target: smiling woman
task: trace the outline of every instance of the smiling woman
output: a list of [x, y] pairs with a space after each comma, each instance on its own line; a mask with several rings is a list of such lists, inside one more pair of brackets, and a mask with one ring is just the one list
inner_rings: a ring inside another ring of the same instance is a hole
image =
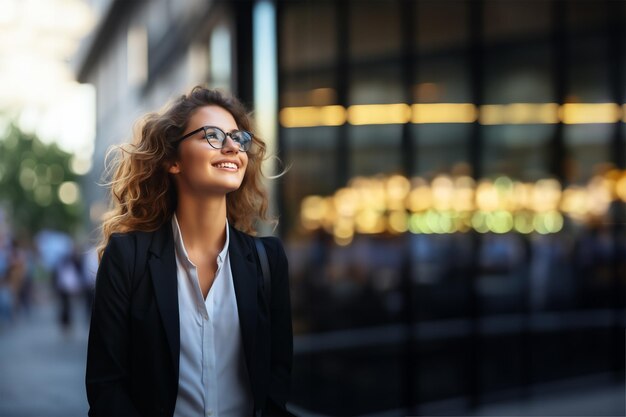
[[255, 221], [266, 219], [267, 197], [261, 182], [261, 164], [265, 156], [265, 143], [253, 133], [252, 123], [240, 101], [217, 91], [196, 87], [187, 95], [181, 96], [161, 112], [148, 114], [138, 125], [136, 138], [132, 144], [120, 147], [111, 167], [112, 178], [109, 183], [113, 207], [104, 222], [88, 351], [86, 383], [91, 416], [108, 415], [184, 416], [205, 415], [235, 416], [290, 415], [285, 406], [289, 392], [292, 356], [292, 334], [287, 261], [281, 242], [275, 238], [260, 238], [269, 260], [271, 293], [264, 288], [264, 274], [253, 236]]

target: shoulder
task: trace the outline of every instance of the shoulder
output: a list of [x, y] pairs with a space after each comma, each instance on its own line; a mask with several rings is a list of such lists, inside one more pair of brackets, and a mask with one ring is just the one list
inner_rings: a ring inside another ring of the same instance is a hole
[[271, 271], [275, 274], [287, 274], [288, 262], [282, 241], [278, 238], [273, 236], [269, 236], [260, 238], [266, 250], [270, 265]]
[[155, 232], [131, 231], [130, 232], [118, 233], [112, 233], [104, 251], [102, 261], [108, 259], [122, 263], [129, 263], [133, 262], [139, 250], [146, 250], [150, 243]]
[[[270, 259], [270, 263], [274, 264], [279, 263], [285, 263], [286, 265], [287, 259], [283, 244], [280, 238], [273, 236], [269, 236], [265, 237], [259, 237], [267, 251], [268, 258]], [[255, 237], [239, 230], [232, 228], [231, 230], [241, 239], [245, 241], [248, 246], [256, 251], [254, 241]]]
[[283, 244], [281, 240], [277, 237], [271, 236], [266, 237], [262, 237], [260, 238], [268, 252], [268, 256], [273, 259], [277, 259], [282, 261], [284, 259], [286, 262], [286, 256]]

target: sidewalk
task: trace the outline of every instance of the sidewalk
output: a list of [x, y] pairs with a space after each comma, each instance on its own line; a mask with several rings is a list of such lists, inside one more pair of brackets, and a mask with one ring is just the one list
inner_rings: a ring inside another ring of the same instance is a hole
[[69, 334], [63, 334], [57, 322], [57, 307], [55, 298], [47, 292], [39, 288], [36, 303], [29, 315], [21, 315], [9, 326], [0, 329], [0, 417], [34, 417], [57, 416], [61, 417], [86, 416], [88, 409], [84, 385], [85, 365], [88, 328], [83, 300], [75, 300], [73, 312], [73, 331]]

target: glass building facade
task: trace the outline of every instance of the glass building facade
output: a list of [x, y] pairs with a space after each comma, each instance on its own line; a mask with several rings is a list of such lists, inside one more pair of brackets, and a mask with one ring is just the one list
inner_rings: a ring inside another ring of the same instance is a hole
[[[466, 412], [486, 402], [509, 398], [526, 398], [545, 383], [595, 375], [618, 379], [623, 372], [624, 268], [623, 199], [596, 200], [594, 184], [623, 179], [624, 157], [624, 28], [626, 8], [622, 2], [434, 1], [399, 1], [278, 1], [280, 129], [279, 150], [289, 170], [280, 183], [281, 230], [290, 252], [296, 341], [294, 404], [322, 414], [347, 415], [395, 410], [409, 413]], [[546, 209], [522, 203], [524, 192], [538, 205], [552, 205], [556, 217], [537, 220]], [[568, 211], [566, 202], [575, 190], [585, 190], [571, 207], [591, 206], [586, 214]], [[489, 193], [501, 204], [489, 206]]]

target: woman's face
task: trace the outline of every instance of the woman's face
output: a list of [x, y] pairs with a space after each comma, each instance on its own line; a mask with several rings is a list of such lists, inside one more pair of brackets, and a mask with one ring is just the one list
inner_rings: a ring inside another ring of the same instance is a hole
[[[215, 149], [206, 141], [203, 130], [181, 141], [178, 147], [178, 159], [169, 167], [169, 172], [173, 174], [178, 187], [179, 191], [199, 195], [217, 194], [223, 195], [238, 189], [243, 181], [248, 161], [248, 155], [244, 152], [240, 152], [237, 144], [228, 136], [225, 140], [221, 149]], [[185, 134], [205, 126], [215, 126], [227, 133], [238, 129], [235, 119], [228, 111], [221, 107], [213, 105], [209, 105], [197, 109], [190, 118]]]

